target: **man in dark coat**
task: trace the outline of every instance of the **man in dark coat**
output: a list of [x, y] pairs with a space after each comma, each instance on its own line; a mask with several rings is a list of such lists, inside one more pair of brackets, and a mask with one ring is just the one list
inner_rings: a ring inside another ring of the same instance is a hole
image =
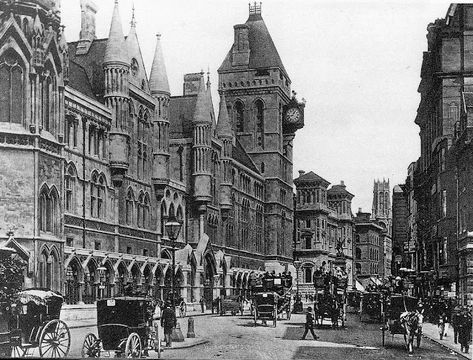
[[468, 308], [464, 307], [459, 317], [458, 322], [458, 340], [461, 346], [461, 350], [468, 354], [469, 350], [469, 343], [471, 335], [472, 327], [472, 317], [470, 312]]
[[305, 340], [306, 334], [307, 336], [308, 331], [310, 331], [315, 341], [316, 340], [318, 339], [318, 336], [316, 336], [313, 329], [314, 325], [314, 315], [311, 307], [308, 307], [307, 310], [306, 317], [305, 330], [301, 340]]
[[164, 309], [162, 312], [161, 317], [161, 326], [162, 326], [164, 330], [164, 334], [166, 343], [166, 347], [171, 347], [172, 343], [171, 334], [172, 336], [172, 329], [176, 326], [177, 322], [175, 311], [174, 309], [171, 309], [171, 305], [168, 301], [167, 303], [166, 301]]

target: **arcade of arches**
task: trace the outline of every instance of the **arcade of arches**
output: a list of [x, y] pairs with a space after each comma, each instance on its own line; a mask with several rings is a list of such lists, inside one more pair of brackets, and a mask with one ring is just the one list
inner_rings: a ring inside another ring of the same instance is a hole
[[[66, 252], [64, 261], [65, 279], [64, 292], [67, 304], [93, 304], [97, 299], [124, 295], [126, 289], [131, 286], [133, 290], [160, 299], [166, 299], [171, 291], [171, 263], [170, 255], [165, 249], [159, 259], [125, 254], [115, 256], [97, 251], [92, 252], [82, 249], [77, 249], [71, 252]], [[176, 252], [175, 286], [177, 293], [188, 303], [198, 303], [202, 297], [207, 306], [211, 305], [212, 300], [221, 295], [249, 295], [249, 279], [251, 273], [261, 273], [253, 270], [233, 268], [228, 272], [230, 258], [219, 251], [215, 254], [210, 250], [199, 256], [188, 246]]]

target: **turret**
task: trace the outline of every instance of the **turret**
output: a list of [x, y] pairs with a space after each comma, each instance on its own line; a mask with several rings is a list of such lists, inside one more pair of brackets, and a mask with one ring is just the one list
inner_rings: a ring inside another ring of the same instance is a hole
[[217, 136], [223, 142], [223, 152], [221, 157], [223, 170], [222, 172], [223, 176], [220, 186], [220, 205], [222, 211], [230, 210], [232, 206], [231, 198], [232, 180], [231, 176], [232, 156], [232, 150], [234, 139], [233, 133], [230, 122], [227, 110], [227, 106], [225, 98], [225, 93], [222, 91], [221, 95], [218, 121], [216, 129]]
[[161, 35], [157, 34], [155, 53], [151, 70], [149, 84], [151, 93], [156, 101], [156, 113], [154, 125], [154, 136], [155, 142], [153, 158], [153, 172], [152, 179], [156, 195], [159, 199], [164, 195], [164, 191], [169, 182], [169, 120], [168, 116], [169, 112], [170, 92], [161, 44]]
[[212, 112], [208, 94], [202, 72], [193, 119], [193, 163], [194, 197], [195, 201], [200, 202], [205, 204], [211, 201], [211, 168], [210, 170], [211, 150]]
[[105, 77], [105, 92], [104, 96], [106, 105], [112, 110], [114, 117], [110, 134], [110, 164], [112, 172], [112, 180], [116, 186], [120, 186], [123, 180], [124, 175], [128, 169], [129, 165], [128, 143], [129, 141], [128, 129], [129, 97], [128, 87], [129, 79], [129, 65], [125, 41], [119, 14], [118, 5], [118, 0], [116, 0], [112, 18], [109, 36], [107, 43], [103, 62]]

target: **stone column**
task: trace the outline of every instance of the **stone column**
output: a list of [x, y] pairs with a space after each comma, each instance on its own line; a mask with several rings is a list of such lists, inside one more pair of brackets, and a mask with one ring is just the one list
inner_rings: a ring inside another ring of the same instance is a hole
[[183, 276], [183, 280], [181, 294], [182, 298], [187, 302], [188, 293], [190, 285], [188, 283], [188, 276], [190, 272], [190, 269], [189, 269], [182, 270]]
[[194, 288], [192, 289], [194, 297], [194, 301], [199, 302], [201, 298], [201, 289], [202, 285], [200, 281], [201, 274], [203, 273], [203, 268], [202, 266], [198, 266], [196, 269], [194, 283]]
[[232, 289], [231, 286], [231, 275], [228, 273], [227, 273], [224, 280], [225, 282], [225, 289], [226, 287], [225, 294], [226, 296], [230, 296], [231, 294]]

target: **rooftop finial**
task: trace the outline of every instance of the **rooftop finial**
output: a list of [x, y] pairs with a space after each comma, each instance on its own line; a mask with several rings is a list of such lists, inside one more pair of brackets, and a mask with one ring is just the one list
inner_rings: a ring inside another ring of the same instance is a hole
[[136, 27], [135, 11], [135, 7], [133, 2], [132, 9], [132, 18], [130, 23], [131, 25], [131, 27]]
[[261, 15], [261, 2], [259, 2], [259, 6], [255, 0], [253, 7], [250, 2], [249, 5], [249, 14], [252, 15]]
[[210, 70], [208, 65], [207, 76], [207, 88], [209, 88], [211, 83], [210, 80]]

